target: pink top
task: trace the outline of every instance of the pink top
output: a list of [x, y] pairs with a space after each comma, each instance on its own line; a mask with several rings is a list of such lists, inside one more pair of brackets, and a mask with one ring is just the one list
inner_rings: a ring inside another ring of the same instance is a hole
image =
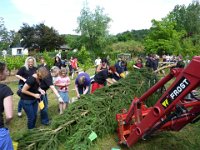
[[[70, 82], [70, 78], [68, 76], [64, 77], [63, 77], [60, 76], [56, 78], [55, 84], [69, 84]], [[66, 86], [62, 86], [64, 87], [58, 86], [56, 87], [58, 87], [58, 91], [60, 91], [64, 92], [68, 91], [68, 85]]]

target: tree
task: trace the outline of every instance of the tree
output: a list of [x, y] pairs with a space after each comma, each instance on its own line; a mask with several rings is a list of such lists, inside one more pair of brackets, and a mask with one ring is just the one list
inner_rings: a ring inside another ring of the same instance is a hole
[[10, 31], [10, 37], [11, 41], [10, 48], [15, 47], [17, 44], [18, 46], [21, 40], [21, 36], [18, 32], [12, 31]]
[[108, 25], [111, 20], [107, 15], [103, 14], [103, 9], [97, 6], [94, 13], [93, 14], [87, 6], [81, 10], [81, 16], [77, 18], [79, 26], [76, 30], [78, 34], [79, 32], [81, 35], [81, 42], [84, 43], [85, 47], [92, 52], [97, 54], [97, 55], [103, 52], [104, 48], [107, 44], [108, 32], [109, 25]]
[[175, 29], [179, 31], [184, 30], [186, 30], [188, 35], [190, 35], [200, 33], [200, 17], [199, 19], [200, 13], [200, 5], [198, 1], [196, 1], [198, 0], [194, 1], [187, 7], [184, 5], [176, 5], [172, 12], [169, 13], [171, 19], [175, 21], [176, 21], [176, 25]]
[[69, 34], [65, 36], [65, 41], [70, 48], [75, 49], [81, 49], [82, 45], [81, 41], [81, 37], [78, 35], [71, 35]]
[[194, 0], [193, 2], [186, 7], [185, 5], [177, 5], [173, 10], [167, 17], [172, 21], [172, 20], [176, 22], [175, 29], [176, 30], [179, 32], [180, 32], [184, 31], [185, 33], [181, 38], [181, 52], [183, 56], [190, 55], [190, 56], [197, 55], [199, 50], [200, 42], [200, 4], [198, 0]]
[[65, 39], [64, 35], [59, 35], [57, 31], [52, 27], [50, 28], [42, 23], [41, 23], [37, 25], [33, 25], [32, 27], [27, 24], [24, 23], [19, 32], [23, 40], [21, 43], [23, 47], [29, 48], [30, 50], [33, 49], [38, 49], [41, 51], [47, 50], [47, 51], [56, 49], [60, 49], [58, 48], [65, 43]]
[[143, 40], [148, 33], [150, 31], [146, 29], [141, 29], [143, 30], [134, 30], [128, 31], [121, 33], [117, 34], [116, 36], [118, 40], [118, 41], [123, 42], [125, 42], [131, 40], [139, 41], [143, 41]]
[[131, 53], [132, 56], [138, 55], [144, 52], [144, 47], [140, 42], [132, 40], [124, 42], [118, 42], [113, 44], [106, 48], [111, 50], [109, 51], [113, 53], [115, 52], [120, 53]]
[[164, 18], [160, 21], [152, 20], [152, 24], [153, 24], [148, 35], [145, 40], [144, 45], [145, 43], [145, 49], [147, 53], [156, 53], [162, 55], [164, 52], [168, 54], [174, 54], [175, 50], [177, 52], [179, 52], [181, 48], [180, 45], [180, 40], [184, 33], [182, 32], [177, 32], [175, 29], [175, 25], [177, 24], [173, 21], [169, 21], [168, 17]]
[[9, 32], [7, 30], [4, 24], [4, 20], [1, 16], [0, 19], [0, 50], [2, 50], [6, 49], [7, 50], [10, 44]]

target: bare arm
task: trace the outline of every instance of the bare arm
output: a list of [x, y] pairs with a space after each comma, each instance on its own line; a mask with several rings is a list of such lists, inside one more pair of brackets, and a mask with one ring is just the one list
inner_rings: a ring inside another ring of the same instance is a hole
[[109, 84], [113, 84], [114, 82], [108, 78], [106, 80]]
[[99, 64], [96, 70], [97, 73], [101, 71], [102, 64]]
[[18, 79], [23, 80], [25, 83], [26, 79], [19, 75], [15, 75]]
[[89, 86], [86, 86], [86, 88], [83, 93], [84, 95], [87, 94], [88, 90], [89, 90]]
[[9, 124], [13, 117], [13, 96], [9, 96], [3, 99], [5, 100], [3, 101], [4, 103], [3, 102], [4, 108], [4, 110], [6, 118], [6, 124]]
[[140, 68], [135, 65], [133, 65], [133, 68], [140, 69]]
[[57, 90], [54, 85], [51, 85], [50, 88], [54, 93], [57, 97], [58, 99], [60, 96]]

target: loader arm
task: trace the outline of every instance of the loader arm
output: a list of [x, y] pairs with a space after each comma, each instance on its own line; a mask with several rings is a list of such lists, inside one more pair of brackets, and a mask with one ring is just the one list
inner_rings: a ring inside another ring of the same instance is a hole
[[[193, 99], [189, 101], [184, 98], [200, 85], [200, 71], [196, 68], [200, 68], [200, 56], [195, 56], [191, 61], [186, 68], [182, 69], [178, 68], [171, 69], [170, 73], [165, 77], [158, 82], [139, 98], [136, 98], [133, 100], [128, 112], [124, 112], [116, 115], [116, 119], [118, 122], [118, 131], [119, 143], [124, 143], [129, 147], [136, 143], [140, 139], [145, 138], [149, 136], [156, 131], [167, 130], [171, 130], [178, 131], [183, 128], [186, 124], [190, 123], [198, 117], [200, 113], [200, 101], [196, 99]], [[176, 78], [163, 95], [159, 99], [153, 107], [148, 107], [144, 105], [144, 101], [155, 92], [173, 78]]]

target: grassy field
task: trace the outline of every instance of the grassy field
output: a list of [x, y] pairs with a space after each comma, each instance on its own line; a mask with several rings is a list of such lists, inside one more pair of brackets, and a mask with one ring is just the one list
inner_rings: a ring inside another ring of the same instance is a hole
[[[200, 124], [198, 121], [197, 123], [188, 125], [183, 129], [179, 132], [166, 132], [158, 133], [154, 135], [150, 138], [146, 140], [145, 141], [141, 140], [133, 146], [131, 148], [127, 148], [127, 147], [122, 145], [118, 145], [117, 140], [117, 134], [115, 133], [108, 135], [102, 139], [97, 138], [94, 145], [90, 150], [112, 150], [112, 148], [117, 148], [121, 150], [129, 150], [127, 149], [136, 150], [169, 150], [167, 149], [174, 150], [198, 150], [200, 146]], [[17, 82], [12, 82], [7, 85], [11, 87], [11, 88], [15, 94], [14, 95], [14, 111], [15, 115], [13, 120], [9, 128], [12, 136], [19, 133], [27, 130], [27, 122], [26, 117], [24, 111], [22, 118], [18, 118], [17, 115], [17, 106], [19, 98], [16, 93], [17, 89]], [[54, 95], [51, 90], [48, 90], [49, 108], [49, 116], [52, 120], [55, 116], [59, 115], [58, 110], [58, 103]], [[71, 80], [71, 84], [69, 88], [69, 94], [70, 98], [75, 97], [74, 82], [74, 80]], [[38, 117], [36, 127], [39, 128], [47, 128], [47, 126], [45, 126], [41, 125], [40, 120], [40, 116], [38, 113]], [[86, 71], [91, 75], [92, 75], [94, 71], [93, 69]], [[61, 150], [65, 150], [62, 147]]]

